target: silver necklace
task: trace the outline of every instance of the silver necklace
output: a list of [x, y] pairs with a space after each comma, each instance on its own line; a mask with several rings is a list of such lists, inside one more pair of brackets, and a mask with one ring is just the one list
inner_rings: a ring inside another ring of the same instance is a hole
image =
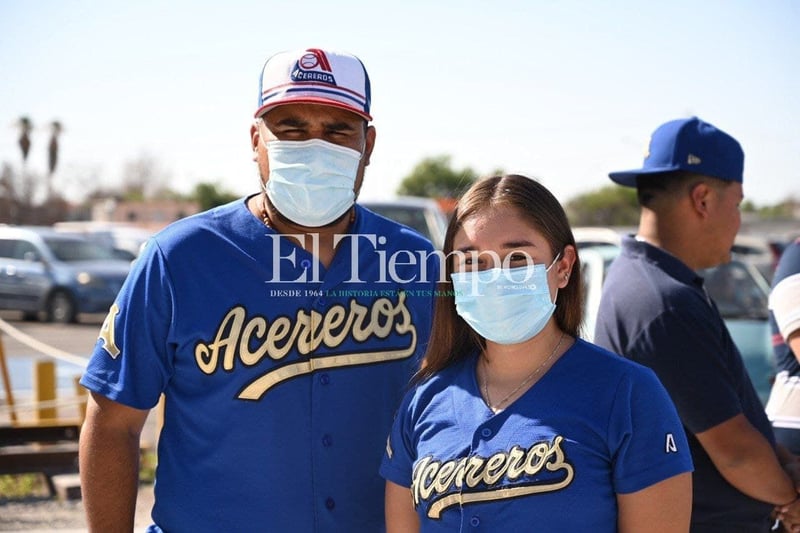
[[483, 388], [484, 396], [484, 401], [489, 409], [496, 413], [500, 411], [503, 405], [543, 370], [544, 367], [552, 360], [561, 344], [565, 335], [563, 331], [557, 343], [548, 357], [515, 388], [506, 396], [493, 406], [489, 396], [488, 381], [488, 363], [485, 356], [482, 359], [485, 367]]

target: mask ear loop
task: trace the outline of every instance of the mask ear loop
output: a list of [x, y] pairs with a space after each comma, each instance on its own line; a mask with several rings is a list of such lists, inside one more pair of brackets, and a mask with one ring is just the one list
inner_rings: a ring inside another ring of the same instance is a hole
[[[546, 269], [546, 272], [550, 272], [549, 271], [553, 266], [561, 257], [563, 252], [559, 252], [551, 263]], [[559, 289], [558, 285], [556, 288], [556, 292], [555, 296], [552, 301], [553, 305], [556, 305], [557, 300], [558, 296]], [[568, 281], [568, 274], [565, 279]]]
[[562, 252], [559, 252], [551, 263], [546, 269], [546, 272], [550, 272], [549, 271], [556, 262], [561, 258]]

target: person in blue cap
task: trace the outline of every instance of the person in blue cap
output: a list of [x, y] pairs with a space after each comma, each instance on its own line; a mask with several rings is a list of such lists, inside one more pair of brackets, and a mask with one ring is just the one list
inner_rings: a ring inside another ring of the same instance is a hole
[[771, 426], [747, 373], [740, 354], [696, 271], [728, 262], [732, 245], [741, 221], [739, 207], [743, 197], [743, 149], [733, 137], [697, 117], [669, 121], [654, 130], [642, 169], [609, 173], [610, 179], [621, 185], [636, 188], [641, 211], [637, 235], [623, 238], [621, 255], [610, 267], [601, 298], [594, 341], [599, 345], [654, 369], [676, 406], [688, 437], [694, 463], [691, 532], [768, 532], [777, 516], [789, 528], [800, 520], [800, 500], [794, 480], [787, 473], [796, 458], [776, 445]]

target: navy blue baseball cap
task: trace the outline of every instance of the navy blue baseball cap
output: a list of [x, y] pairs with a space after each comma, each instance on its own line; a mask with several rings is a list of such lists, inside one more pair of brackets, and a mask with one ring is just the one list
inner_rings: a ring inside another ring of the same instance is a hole
[[673, 120], [658, 127], [652, 134], [642, 168], [608, 173], [611, 180], [621, 185], [632, 187], [636, 187], [638, 178], [681, 170], [729, 181], [743, 182], [744, 153], [739, 143], [733, 137], [712, 125], [696, 117], [685, 119]]

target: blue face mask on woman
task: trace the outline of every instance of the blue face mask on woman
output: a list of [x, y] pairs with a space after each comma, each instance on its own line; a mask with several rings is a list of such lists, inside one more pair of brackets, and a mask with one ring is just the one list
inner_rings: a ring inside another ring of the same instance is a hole
[[487, 340], [500, 344], [513, 344], [523, 342], [537, 335], [544, 327], [554, 312], [556, 307], [554, 302], [550, 300], [550, 291], [546, 274], [560, 257], [560, 253], [547, 268], [544, 264], [531, 264], [511, 269], [495, 268], [479, 271], [455, 272], [451, 274], [455, 295], [456, 311], [475, 331]]

